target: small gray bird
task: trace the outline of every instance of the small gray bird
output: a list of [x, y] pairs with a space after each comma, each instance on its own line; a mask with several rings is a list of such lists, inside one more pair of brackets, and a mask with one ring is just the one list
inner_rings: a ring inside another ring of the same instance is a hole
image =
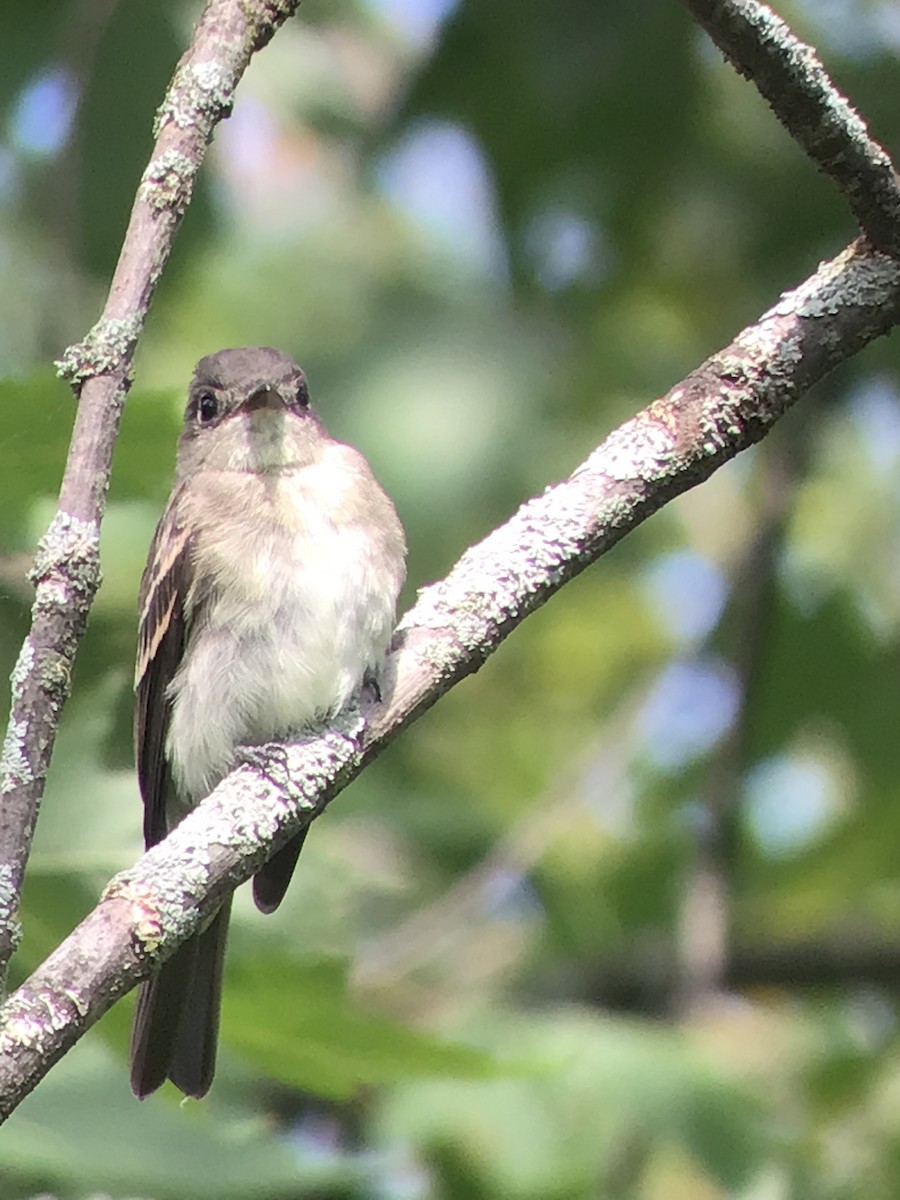
[[[231, 769], [237, 747], [278, 739], [340, 711], [369, 680], [375, 682], [393, 630], [397, 598], [405, 576], [406, 538], [394, 507], [358, 450], [331, 439], [311, 406], [305, 374], [291, 358], [271, 348], [226, 349], [200, 360], [190, 385], [173, 491], [153, 538], [141, 586], [135, 732], [137, 768], [143, 801], [145, 846], [156, 845]], [[201, 932], [191, 937], [140, 991], [132, 1034], [131, 1085], [138, 1097], [151, 1093], [168, 1077], [186, 1094], [201, 1098], [212, 1084], [230, 898]], [[262, 912], [273, 912], [284, 896], [304, 839], [302, 834], [273, 855], [254, 877], [254, 900]]]

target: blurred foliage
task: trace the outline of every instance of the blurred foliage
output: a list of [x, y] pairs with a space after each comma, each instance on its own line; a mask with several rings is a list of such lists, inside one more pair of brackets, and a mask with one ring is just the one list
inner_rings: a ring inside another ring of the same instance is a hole
[[[209, 1100], [182, 1106], [166, 1091], [139, 1105], [127, 1090], [128, 1000], [116, 1007], [19, 1108], [0, 1140], [3, 1197], [54, 1196], [466, 1198], [826, 1198], [895, 1196], [898, 1156], [898, 773], [894, 731], [900, 717], [900, 424], [895, 345], [887, 338], [823, 383], [763, 444], [666, 509], [526, 622], [485, 666], [409, 731], [317, 823], [283, 910], [265, 921], [239, 893], [227, 972], [221, 1065]], [[26, 888], [18, 981], [90, 910], [107, 878], [140, 854], [140, 817], [129, 744], [136, 585], [168, 485], [185, 381], [199, 356], [228, 344], [274, 343], [303, 361], [331, 430], [365, 449], [410, 532], [409, 599], [532, 493], [572, 470], [610, 429], [674, 382], [855, 235], [846, 207], [782, 131], [753, 88], [724, 65], [675, 1], [308, 0], [253, 64], [217, 137], [143, 338], [116, 458], [102, 548], [104, 575], [59, 738]], [[150, 143], [150, 123], [199, 6], [146, 0], [8, 0], [0, 6], [0, 240], [7, 286], [0, 294], [0, 657], [10, 670], [28, 623], [27, 559], [52, 513], [71, 424], [73, 402], [49, 364], [98, 312]], [[780, 11], [814, 45], [890, 151], [898, 147], [896, 8], [888, 0], [790, 0]], [[739, 994], [704, 983], [697, 948], [738, 967], [747, 948], [761, 967]], [[774, 984], [763, 964], [796, 946], [795, 970]], [[807, 986], [820, 946], [836, 965], [831, 982]]]

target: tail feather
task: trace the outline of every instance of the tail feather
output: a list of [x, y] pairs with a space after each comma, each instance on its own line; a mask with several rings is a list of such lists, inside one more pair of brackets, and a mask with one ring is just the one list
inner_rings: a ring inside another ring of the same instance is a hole
[[272, 855], [257, 872], [253, 880], [253, 895], [255, 904], [260, 911], [267, 914], [274, 912], [281, 902], [289, 884], [300, 852], [308, 832], [308, 827]]
[[189, 939], [162, 967], [157, 975], [141, 987], [134, 1019], [131, 1046], [131, 1086], [136, 1095], [142, 1098], [155, 1090], [169, 1077], [185, 1094], [198, 1098], [206, 1094], [212, 1081], [215, 1065], [225, 946], [231, 903], [230, 897], [206, 929]]

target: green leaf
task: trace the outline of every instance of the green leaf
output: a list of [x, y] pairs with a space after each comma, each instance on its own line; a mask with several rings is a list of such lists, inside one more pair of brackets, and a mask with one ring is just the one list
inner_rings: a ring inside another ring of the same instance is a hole
[[638, 1165], [660, 1148], [673, 1145], [700, 1170], [734, 1189], [750, 1176], [763, 1143], [759, 1108], [740, 1087], [724, 1078], [676, 1031], [599, 1017], [586, 1012], [558, 1010], [530, 1017], [493, 1018], [493, 1036], [486, 1034], [499, 1054], [509, 1045], [541, 1066], [526, 1077], [473, 1082], [431, 1081], [400, 1088], [385, 1102], [385, 1134], [410, 1136], [429, 1152], [463, 1162], [489, 1195], [541, 1198], [608, 1194], [603, 1185], [622, 1170], [622, 1157], [636, 1155]]
[[57, 495], [59, 489], [76, 406], [71, 392], [49, 367], [20, 378], [0, 379], [0, 408], [5, 430], [0, 441], [0, 546], [8, 548], [17, 543], [24, 550], [23, 534], [31, 506], [37, 497]]
[[489, 1054], [472, 1047], [446, 1042], [404, 1026], [367, 1010], [348, 996], [345, 965], [333, 960], [300, 961], [277, 957], [259, 958], [236, 961], [228, 971], [222, 1021], [223, 1039], [263, 1071], [280, 1080], [320, 1095], [338, 1098], [352, 1096], [360, 1087], [388, 1083], [414, 1076], [445, 1075], [478, 1079], [498, 1073], [498, 1066]]
[[130, 1092], [122, 1065], [96, 1041], [79, 1043], [8, 1120], [0, 1144], [0, 1172], [5, 1200], [15, 1193], [32, 1196], [35, 1190], [66, 1189], [67, 1195], [106, 1192], [113, 1194], [151, 1196], [158, 1200], [242, 1200], [251, 1195], [273, 1200], [310, 1194], [321, 1195], [323, 1186], [360, 1177], [363, 1169], [335, 1151], [326, 1158], [307, 1156], [300, 1146], [274, 1134], [268, 1125], [218, 1110], [214, 1103], [174, 1105], [160, 1095], [141, 1103]]

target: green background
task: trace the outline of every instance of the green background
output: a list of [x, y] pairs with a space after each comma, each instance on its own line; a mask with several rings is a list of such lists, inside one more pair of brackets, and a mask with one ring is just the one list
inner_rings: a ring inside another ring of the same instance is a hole
[[[442, 700], [316, 822], [283, 909], [264, 920], [239, 893], [228, 963], [219, 1074], [207, 1102], [183, 1105], [165, 1091], [139, 1105], [126, 1086], [130, 997], [90, 1032], [0, 1130], [2, 1196], [185, 1198], [659, 1198], [896, 1196], [900, 1145], [900, 872], [900, 507], [896, 345], [887, 338], [832, 375], [760, 446], [660, 513], [519, 628], [480, 673]], [[330, 430], [362, 448], [397, 504], [410, 538], [409, 582], [403, 605], [529, 496], [571, 471], [614, 426], [670, 387], [856, 234], [845, 205], [673, 0], [378, 0], [309, 1], [253, 63], [213, 144], [142, 340], [116, 455], [102, 547], [103, 576], [56, 749], [26, 887], [16, 983], [89, 911], [108, 877], [140, 854], [140, 820], [130, 743], [136, 589], [151, 534], [168, 490], [185, 383], [198, 357], [226, 345], [273, 344], [299, 357]], [[151, 121], [198, 7], [175, 2], [4, 2], [0, 7], [0, 412], [0, 662], [9, 671], [28, 625], [27, 561], [53, 512], [74, 404], [49, 364], [96, 319], [150, 146]], [[892, 151], [900, 136], [897, 9], [885, 0], [800, 0], [780, 6]]]

